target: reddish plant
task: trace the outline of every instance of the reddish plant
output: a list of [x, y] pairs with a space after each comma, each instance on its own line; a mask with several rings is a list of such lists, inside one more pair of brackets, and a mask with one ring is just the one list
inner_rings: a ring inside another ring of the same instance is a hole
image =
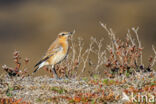
[[[3, 65], [2, 68], [7, 72], [9, 76], [13, 77], [14, 76], [20, 76], [24, 77], [24, 76], [27, 72], [26, 68], [22, 70], [21, 65], [22, 65], [21, 61], [21, 57], [20, 56], [19, 51], [14, 51], [13, 56], [14, 61], [15, 63], [15, 67], [14, 68], [10, 67], [6, 66], [8, 65]], [[29, 59], [27, 58], [25, 58], [24, 62], [25, 66], [29, 63]]]

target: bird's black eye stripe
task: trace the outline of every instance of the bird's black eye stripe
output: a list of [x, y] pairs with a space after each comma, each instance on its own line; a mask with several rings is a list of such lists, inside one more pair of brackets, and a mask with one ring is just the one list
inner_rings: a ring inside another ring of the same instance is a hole
[[66, 34], [62, 33], [62, 37], [63, 36]]

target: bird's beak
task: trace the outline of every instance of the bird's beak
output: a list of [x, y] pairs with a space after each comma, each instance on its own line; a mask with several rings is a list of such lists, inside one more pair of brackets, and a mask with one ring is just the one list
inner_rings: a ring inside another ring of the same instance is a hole
[[71, 35], [75, 34], [75, 30], [72, 31], [74, 32], [69, 32], [69, 35]]

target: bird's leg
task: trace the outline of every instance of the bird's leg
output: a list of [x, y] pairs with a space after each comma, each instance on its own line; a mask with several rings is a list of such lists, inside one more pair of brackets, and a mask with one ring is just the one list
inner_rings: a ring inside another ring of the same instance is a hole
[[52, 70], [54, 77], [54, 78], [59, 79], [59, 78], [56, 72], [55, 67], [56, 66], [52, 65]]

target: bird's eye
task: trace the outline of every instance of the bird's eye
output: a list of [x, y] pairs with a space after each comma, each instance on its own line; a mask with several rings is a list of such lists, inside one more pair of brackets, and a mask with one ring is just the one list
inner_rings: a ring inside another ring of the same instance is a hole
[[62, 33], [62, 37], [63, 36], [66, 34]]

